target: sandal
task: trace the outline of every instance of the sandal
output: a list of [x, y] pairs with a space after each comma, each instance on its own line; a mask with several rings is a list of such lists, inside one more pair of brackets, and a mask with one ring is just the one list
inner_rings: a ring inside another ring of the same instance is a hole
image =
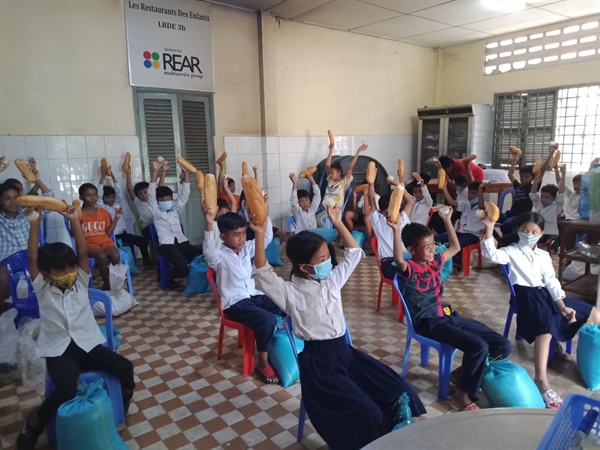
[[450, 406], [451, 406], [453, 410], [461, 412], [462, 411], [469, 411], [480, 410], [481, 408], [477, 405], [475, 403], [471, 403], [467, 405], [464, 409], [460, 409], [454, 402], [450, 401]]
[[255, 370], [255, 372], [262, 381], [267, 384], [278, 384], [280, 380], [274, 381], [269, 381], [269, 378], [275, 377], [278, 378], [277, 375], [273, 369], [271, 365], [268, 365], [263, 368], [262, 369], [257, 366]]
[[551, 409], [556, 410], [560, 409], [563, 401], [554, 390], [550, 389], [542, 393], [542, 397], [546, 406], [546, 409]]

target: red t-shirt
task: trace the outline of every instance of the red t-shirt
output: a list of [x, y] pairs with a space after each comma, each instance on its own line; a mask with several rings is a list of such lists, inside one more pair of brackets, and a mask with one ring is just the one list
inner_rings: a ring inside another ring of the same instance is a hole
[[[230, 198], [229, 197], [226, 192], [221, 192], [220, 196], [218, 197], [226, 201], [229, 207], [231, 208]], [[237, 208], [238, 213], [241, 209], [241, 200], [239, 195], [234, 194], [234, 197], [236, 201], [237, 207]]]
[[[484, 174], [483, 169], [473, 162], [469, 162], [469, 167], [473, 180], [480, 182], [484, 181]], [[454, 164], [454, 168], [452, 173], [448, 173], [449, 176], [453, 181], [458, 174], [465, 174], [465, 169], [461, 159], [453, 159]]]

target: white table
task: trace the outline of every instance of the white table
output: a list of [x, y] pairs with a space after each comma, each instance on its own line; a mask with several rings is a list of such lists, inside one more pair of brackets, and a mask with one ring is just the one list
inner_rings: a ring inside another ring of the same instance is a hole
[[553, 419], [556, 411], [541, 409], [498, 408], [456, 413], [449, 413], [442, 416], [424, 420], [418, 423], [392, 432], [367, 445], [363, 450], [406, 449], [430, 450], [439, 449], [474, 449], [497, 450], [518, 449], [535, 450]]

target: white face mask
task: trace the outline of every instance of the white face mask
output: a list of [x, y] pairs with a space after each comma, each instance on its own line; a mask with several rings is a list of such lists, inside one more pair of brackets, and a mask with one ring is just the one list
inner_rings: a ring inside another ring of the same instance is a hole
[[526, 246], [529, 247], [537, 244], [541, 237], [541, 235], [535, 235], [527, 233], [522, 232], [518, 232], [519, 240], [519, 241], [518, 245], [522, 246]]

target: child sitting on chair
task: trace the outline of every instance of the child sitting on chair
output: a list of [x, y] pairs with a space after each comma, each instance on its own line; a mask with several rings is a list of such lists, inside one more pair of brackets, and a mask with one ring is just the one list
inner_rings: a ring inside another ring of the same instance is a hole
[[502, 224], [500, 228], [504, 236], [513, 233], [521, 213], [532, 211], [533, 205], [529, 195], [532, 189], [532, 183], [534, 178], [532, 165], [524, 166], [519, 169], [520, 182], [514, 178], [514, 172], [519, 156], [513, 154], [510, 167], [508, 172], [508, 176], [515, 190], [513, 197], [511, 209], [505, 213], [501, 214], [500, 221]]
[[292, 281], [285, 281], [276, 274], [267, 261], [263, 241], [270, 227], [251, 224], [255, 231], [257, 238], [253, 275], [258, 287], [268, 294], [292, 319], [294, 334], [305, 341], [304, 350], [298, 355], [301, 381], [302, 399], [312, 423], [319, 434], [331, 448], [352, 450], [361, 448], [410, 419], [405, 409], [409, 409], [415, 418], [426, 413], [426, 409], [410, 384], [387, 365], [345, 343], [346, 328], [341, 291], [362, 258], [363, 253], [347, 228], [343, 226], [341, 208], [328, 206], [327, 214], [340, 235], [345, 248], [345, 258], [336, 265], [334, 247], [326, 243], [323, 237], [309, 231], [304, 231], [290, 238], [287, 245], [287, 255], [292, 263]]
[[426, 183], [419, 173], [416, 172], [412, 174], [417, 183], [412, 187], [413, 202], [414, 202], [410, 216], [410, 223], [419, 223], [423, 225], [428, 224], [430, 211], [433, 205], [433, 200], [430, 194]]
[[[402, 294], [417, 333], [426, 337], [454, 347], [463, 351], [463, 363], [458, 371], [457, 392], [450, 398], [453, 408], [462, 411], [480, 409], [474, 402], [478, 399], [482, 376], [488, 355], [492, 359], [500, 357], [505, 358], [510, 354], [511, 346], [509, 341], [481, 322], [460, 316], [442, 301], [443, 287], [441, 279], [441, 271], [445, 262], [460, 251], [461, 246], [451, 221], [451, 207], [447, 214], [439, 213], [445, 223], [450, 246], [445, 252], [435, 254], [436, 247], [433, 233], [422, 224], [409, 224], [401, 231], [401, 223], [387, 223], [393, 229], [394, 241], [394, 259], [397, 265], [398, 279]], [[412, 256], [411, 260], [404, 260], [402, 243]]]
[[41, 406], [29, 412], [23, 428], [17, 438], [17, 450], [33, 450], [39, 436], [62, 404], [74, 398], [77, 391], [79, 373], [93, 369], [105, 371], [117, 377], [121, 382], [124, 408], [126, 415], [135, 386], [133, 364], [127, 359], [101, 345], [106, 341], [94, 318], [88, 296], [89, 270], [86, 242], [77, 212], [72, 206], [63, 215], [69, 220], [76, 247], [76, 253], [65, 243], [53, 243], [39, 247], [38, 237], [41, 223], [40, 218], [31, 222], [28, 244], [29, 271], [33, 282], [33, 287], [39, 303], [41, 327], [36, 349], [37, 356], [46, 359], [47, 372], [56, 388], [43, 402]]
[[292, 191], [290, 199], [291, 207], [291, 213], [296, 222], [295, 232], [298, 233], [305, 230], [317, 228], [317, 223], [315, 214], [321, 202], [321, 197], [320, 190], [313, 177], [309, 174], [307, 177], [312, 187], [313, 193], [312, 202], [308, 191], [304, 189], [297, 190], [296, 181], [296, 174], [290, 173], [289, 177], [292, 182]]
[[[256, 240], [246, 240], [246, 220], [237, 213], [226, 213], [217, 220], [223, 245], [219, 250], [215, 247], [214, 227], [215, 213], [204, 205], [203, 210], [206, 222], [206, 227], [203, 248], [206, 263], [215, 270], [223, 313], [230, 319], [248, 326], [254, 331], [258, 353], [256, 373], [266, 383], [277, 384], [279, 380], [268, 360], [268, 355], [274, 343], [274, 335], [277, 322], [276, 315], [284, 315], [268, 296], [256, 289], [254, 281], [251, 277], [252, 265], [251, 260], [254, 256]], [[265, 248], [271, 241], [273, 236], [271, 219], [267, 219], [267, 231], [262, 238]]]
[[83, 202], [81, 214], [81, 227], [85, 237], [88, 255], [95, 259], [95, 263], [98, 267], [103, 283], [103, 290], [111, 290], [108, 264], [118, 265], [120, 261], [120, 254], [115, 242], [111, 238], [123, 212], [120, 208], [116, 210], [114, 220], [111, 220], [109, 212], [105, 209], [97, 207], [98, 201], [98, 190], [92, 183], [85, 183], [79, 187], [79, 198]]

